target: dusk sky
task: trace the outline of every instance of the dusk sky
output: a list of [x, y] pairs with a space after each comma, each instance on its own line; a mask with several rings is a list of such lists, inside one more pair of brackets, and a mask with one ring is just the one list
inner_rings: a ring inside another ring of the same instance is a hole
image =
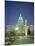
[[22, 16], [24, 21], [25, 21], [26, 18], [27, 20], [27, 24], [30, 25], [32, 24], [33, 26], [34, 22], [34, 3], [30, 2], [19, 2], [9, 1], [5, 1], [5, 24], [8, 25], [12, 25], [16, 24], [18, 19], [20, 15], [20, 12]]

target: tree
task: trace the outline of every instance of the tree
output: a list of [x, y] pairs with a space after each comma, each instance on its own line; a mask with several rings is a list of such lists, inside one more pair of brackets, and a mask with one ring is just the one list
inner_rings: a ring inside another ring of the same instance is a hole
[[28, 35], [30, 35], [31, 31], [30, 33], [30, 29], [28, 29], [28, 33], [27, 31]]
[[6, 37], [5, 41], [8, 42], [7, 45], [10, 45], [16, 40], [15, 35], [16, 35], [15, 30], [11, 30], [7, 32], [6, 31], [6, 36], [4, 37]]

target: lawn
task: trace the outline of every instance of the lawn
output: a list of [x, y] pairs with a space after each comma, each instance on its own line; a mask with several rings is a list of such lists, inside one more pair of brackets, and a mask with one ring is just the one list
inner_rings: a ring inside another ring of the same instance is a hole
[[35, 41], [31, 38], [20, 38], [22, 39], [18, 38], [12, 43], [16, 45], [21, 44], [33, 44], [34, 42]]

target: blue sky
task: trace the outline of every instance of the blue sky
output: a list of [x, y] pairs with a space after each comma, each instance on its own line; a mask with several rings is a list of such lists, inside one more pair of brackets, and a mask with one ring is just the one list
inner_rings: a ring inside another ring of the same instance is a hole
[[16, 24], [18, 19], [20, 15], [20, 12], [22, 16], [24, 21], [25, 21], [26, 18], [27, 20], [27, 24], [30, 25], [32, 24], [33, 26], [34, 22], [34, 3], [30, 2], [19, 2], [9, 1], [5, 1], [5, 24], [8, 25], [12, 25]]

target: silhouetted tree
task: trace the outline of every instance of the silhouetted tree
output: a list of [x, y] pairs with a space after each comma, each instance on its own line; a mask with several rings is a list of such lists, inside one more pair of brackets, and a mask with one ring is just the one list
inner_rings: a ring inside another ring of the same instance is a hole
[[30, 33], [30, 29], [28, 29], [28, 33], [27, 31], [28, 35], [30, 35], [31, 31]]

